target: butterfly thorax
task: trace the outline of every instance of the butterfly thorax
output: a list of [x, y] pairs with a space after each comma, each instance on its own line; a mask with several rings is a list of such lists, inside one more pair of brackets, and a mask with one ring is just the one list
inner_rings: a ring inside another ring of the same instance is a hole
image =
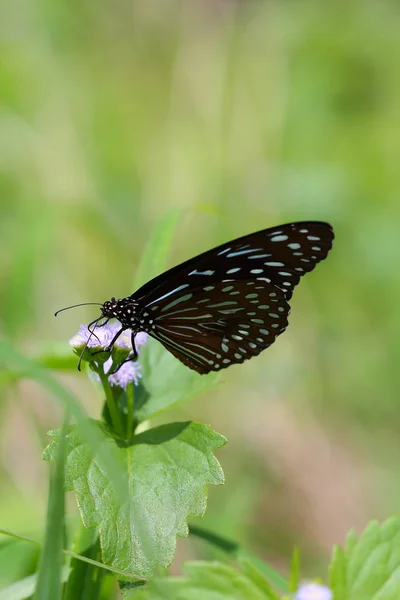
[[102, 307], [102, 313], [104, 317], [111, 318], [116, 318], [121, 324], [123, 328], [128, 329], [136, 330], [136, 331], [140, 330], [140, 323], [138, 313], [138, 307], [137, 302], [128, 297], [123, 299], [116, 300], [115, 298], [111, 298], [111, 300], [104, 303]]

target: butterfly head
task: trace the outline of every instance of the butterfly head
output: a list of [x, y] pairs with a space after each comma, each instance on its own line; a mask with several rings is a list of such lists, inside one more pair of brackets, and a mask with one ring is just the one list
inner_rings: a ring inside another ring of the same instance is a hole
[[112, 296], [111, 300], [104, 302], [104, 303], [101, 308], [102, 316], [108, 318], [118, 318], [119, 312], [120, 314], [120, 309], [119, 305], [120, 301], [118, 301], [113, 297]]
[[132, 329], [135, 328], [137, 320], [136, 309], [136, 303], [131, 298], [127, 298], [116, 300], [113, 296], [111, 300], [104, 302], [101, 308], [102, 316], [108, 319], [114, 318], [119, 320], [122, 326]]

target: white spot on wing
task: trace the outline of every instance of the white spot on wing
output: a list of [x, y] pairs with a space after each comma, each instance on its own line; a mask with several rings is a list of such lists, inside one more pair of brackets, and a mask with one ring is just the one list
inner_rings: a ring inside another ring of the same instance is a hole
[[216, 272], [213, 270], [207, 270], [203, 272], [195, 270], [191, 272], [190, 271], [189, 276], [192, 275], [212, 275]]
[[227, 256], [228, 258], [235, 257], [240, 255], [247, 254], [255, 252], [262, 250], [262, 248], [250, 248], [252, 249], [245, 250], [241, 250], [229, 253]]
[[183, 296], [181, 296], [171, 302], [162, 308], [161, 311], [162, 312], [171, 308], [182, 302], [186, 302], [186, 301], [191, 299], [193, 295], [194, 294], [190, 293]]
[[184, 284], [174, 289], [160, 297], [153, 301], [148, 304], [147, 306], [149, 306], [155, 303], [156, 302], [158, 302], [167, 297], [184, 289], [188, 287], [190, 285], [188, 284]]

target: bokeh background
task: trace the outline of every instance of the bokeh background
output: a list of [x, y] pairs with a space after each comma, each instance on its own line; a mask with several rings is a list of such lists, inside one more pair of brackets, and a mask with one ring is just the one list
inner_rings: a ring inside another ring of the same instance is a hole
[[[98, 314], [92, 306], [53, 319], [54, 310], [72, 302], [95, 301], [131, 294], [134, 274], [150, 232], [161, 216], [174, 207], [184, 211], [171, 251], [170, 266], [233, 237], [290, 220], [325, 219], [335, 225], [336, 241], [330, 258], [305, 279], [293, 295], [290, 328], [269, 350], [251, 362], [223, 372], [223, 386], [164, 417], [204, 421], [229, 438], [229, 444], [217, 454], [227, 475], [225, 488], [210, 488], [207, 514], [200, 524], [238, 541], [285, 571], [294, 544], [302, 550], [303, 575], [324, 575], [333, 543], [343, 543], [348, 529], [361, 530], [371, 517], [383, 518], [399, 511], [400, 411], [400, 268], [400, 167], [400, 5], [394, 0], [267, 1], [191, 0], [134, 0], [53, 2], [49, 0], [16, 0], [0, 5], [0, 333], [31, 357], [47, 348], [64, 347], [79, 325]], [[49, 466], [40, 460], [48, 429], [59, 426], [61, 412], [52, 399], [30, 381], [12, 385], [2, 376], [0, 411], [0, 527], [41, 538], [45, 517]], [[4, 541], [0, 545], [0, 585], [6, 584], [35, 570], [37, 549]], [[56, 375], [77, 394], [93, 416], [100, 414], [100, 399], [83, 374], [73, 371]], [[172, 571], [179, 572], [183, 559], [213, 556], [203, 543], [180, 539]]]

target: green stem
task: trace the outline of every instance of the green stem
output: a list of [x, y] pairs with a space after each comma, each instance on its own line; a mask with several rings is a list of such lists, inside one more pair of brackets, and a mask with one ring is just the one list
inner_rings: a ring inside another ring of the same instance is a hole
[[240, 548], [238, 544], [202, 528], [195, 526], [191, 525], [189, 529], [189, 534], [200, 538], [228, 553], [236, 553]]
[[131, 383], [126, 387], [127, 407], [127, 442], [130, 443], [132, 439], [133, 432], [133, 428], [134, 422], [133, 424], [134, 406], [134, 385], [135, 384]]
[[120, 418], [114, 399], [109, 381], [107, 375], [105, 374], [103, 365], [101, 365], [97, 371], [99, 375], [105, 394], [106, 398], [106, 402], [109, 410], [114, 430], [118, 436], [123, 437], [123, 433], [122, 426]]

